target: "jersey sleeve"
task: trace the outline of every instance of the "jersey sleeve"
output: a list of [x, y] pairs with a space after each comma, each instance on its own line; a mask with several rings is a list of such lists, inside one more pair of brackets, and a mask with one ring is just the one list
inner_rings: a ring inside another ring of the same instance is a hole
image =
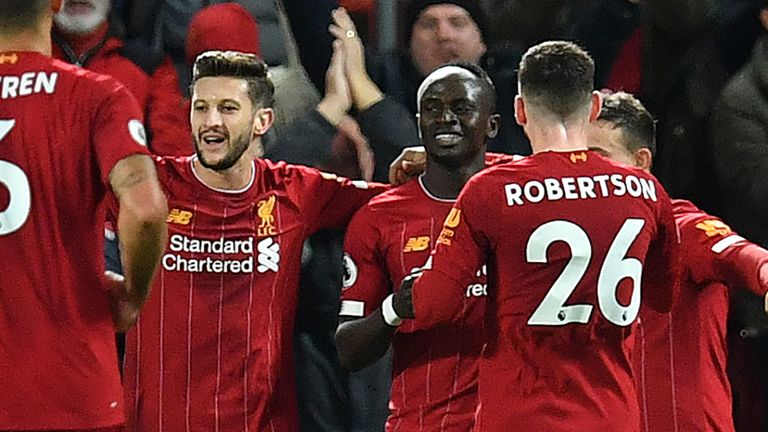
[[375, 226], [375, 216], [367, 206], [356, 213], [350, 223], [345, 237], [344, 248], [344, 277], [341, 298], [341, 316], [358, 318], [368, 316], [380, 306], [384, 299], [391, 291], [391, 285], [385, 260], [380, 249], [380, 236], [379, 231]]
[[308, 168], [303, 168], [298, 174], [301, 180], [299, 183], [303, 215], [311, 233], [324, 229], [337, 228], [344, 228], [358, 209], [364, 205], [373, 197], [387, 190], [390, 186], [382, 184], [362, 181], [355, 181], [342, 177]]
[[718, 218], [702, 213], [700, 217], [687, 220], [679, 225], [683, 248], [687, 253], [688, 266], [692, 280], [698, 285], [703, 285], [709, 282], [720, 282], [732, 288], [739, 288], [746, 289], [758, 295], [765, 295], [768, 290], [768, 280], [765, 280], [768, 272], [768, 251], [746, 240], [731, 230], [731, 228]]
[[679, 293], [681, 271], [682, 253], [680, 246], [680, 238], [674, 218], [670, 199], [660, 184], [656, 181], [656, 190], [658, 191], [659, 205], [656, 222], [657, 227], [656, 236], [652, 239], [648, 249], [642, 276], [643, 283], [642, 302], [657, 312], [665, 313], [670, 311]]
[[93, 119], [92, 130], [92, 143], [97, 160], [103, 184], [109, 184], [109, 178], [112, 168], [122, 159], [135, 154], [149, 154], [146, 145], [146, 136], [143, 121], [143, 115], [135, 99], [124, 86], [110, 79], [110, 82], [102, 83], [103, 87], [108, 89], [107, 95], [96, 104], [96, 113]]
[[474, 177], [463, 190], [446, 219], [433, 251], [424, 271], [414, 284], [412, 296], [416, 325], [426, 328], [442, 322], [450, 321], [460, 316], [463, 307], [466, 287], [476, 275], [477, 271], [486, 261], [486, 253], [489, 243], [485, 232], [480, 229], [483, 215], [487, 213], [487, 202], [481, 197], [482, 185]]

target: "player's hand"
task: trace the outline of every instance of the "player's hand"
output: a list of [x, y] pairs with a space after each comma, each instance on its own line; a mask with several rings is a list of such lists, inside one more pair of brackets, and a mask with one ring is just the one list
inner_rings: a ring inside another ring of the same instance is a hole
[[403, 149], [400, 155], [390, 164], [389, 175], [389, 180], [391, 184], [396, 186], [406, 183], [413, 176], [419, 175], [425, 171], [427, 158], [426, 151], [423, 146], [416, 146]]
[[392, 304], [395, 311], [398, 316], [403, 319], [413, 319], [415, 316], [413, 308], [412, 293], [412, 288], [413, 284], [420, 275], [422, 273], [418, 272], [419, 273], [413, 273], [405, 277], [401, 283], [400, 289], [393, 295]]
[[117, 273], [110, 271], [105, 271], [102, 276], [102, 285], [105, 291], [115, 293], [122, 293], [126, 291], [125, 278], [121, 275]]
[[110, 303], [110, 307], [114, 326], [116, 331], [122, 333], [126, 332], [135, 325], [138, 319], [138, 310], [130, 305], [133, 304], [128, 301], [128, 295], [125, 279], [122, 275], [106, 270], [102, 276], [102, 285], [108, 296]]

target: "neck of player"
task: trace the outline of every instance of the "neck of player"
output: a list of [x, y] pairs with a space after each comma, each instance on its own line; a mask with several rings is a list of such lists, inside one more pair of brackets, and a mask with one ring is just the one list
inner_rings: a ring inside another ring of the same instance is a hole
[[[36, 28], [32, 28], [10, 35], [4, 34], [0, 34], [0, 52], [7, 52], [11, 51], [22, 52], [37, 52], [47, 56], [51, 56], [51, 41], [50, 30], [43, 32], [43, 26], [41, 25]], [[50, 22], [47, 28], [50, 29]]]
[[430, 194], [441, 199], [456, 199], [469, 178], [481, 170], [485, 167], [485, 152], [479, 152], [472, 160], [458, 167], [447, 166], [433, 159], [428, 156], [426, 169], [422, 178], [423, 184]]
[[249, 153], [247, 151], [233, 166], [225, 170], [217, 170], [206, 168], [201, 164], [199, 159], [194, 160], [195, 169], [201, 181], [211, 188], [222, 190], [240, 190], [246, 187], [251, 181], [254, 175], [255, 165], [252, 158], [248, 157]]
[[587, 150], [587, 128], [590, 126], [588, 122], [575, 122], [571, 123], [559, 122], [531, 122], [525, 127], [525, 132], [530, 141], [533, 153], [548, 151], [566, 152], [571, 151]]

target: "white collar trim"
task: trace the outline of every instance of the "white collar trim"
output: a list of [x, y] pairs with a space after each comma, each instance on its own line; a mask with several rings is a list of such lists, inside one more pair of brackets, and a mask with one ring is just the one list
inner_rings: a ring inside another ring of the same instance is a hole
[[440, 202], [447, 202], [452, 203], [456, 202], [456, 199], [450, 199], [440, 198], [433, 195], [427, 188], [423, 182], [423, 178], [424, 174], [422, 174], [418, 176], [418, 183], [420, 187], [427, 197], [433, 200]]
[[242, 193], [250, 189], [254, 184], [256, 175], [256, 171], [255, 162], [252, 161], [251, 167], [252, 167], [251, 177], [249, 181], [246, 186], [240, 189], [233, 190], [231, 189], [222, 189], [213, 187], [209, 185], [201, 178], [196, 169], [194, 162], [199, 158], [195, 155], [189, 162], [193, 173], [197, 180], [209, 189], [217, 192], [231, 194], [237, 194]]

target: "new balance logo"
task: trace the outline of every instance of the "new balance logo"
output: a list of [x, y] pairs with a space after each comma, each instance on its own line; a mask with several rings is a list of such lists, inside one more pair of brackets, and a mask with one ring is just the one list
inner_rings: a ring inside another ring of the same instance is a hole
[[723, 222], [719, 220], [715, 219], [705, 220], [700, 222], [695, 225], [696, 228], [703, 231], [707, 237], [724, 236], [732, 232], [729, 226]]
[[170, 223], [182, 225], [188, 225], [190, 222], [193, 215], [192, 212], [182, 210], [178, 209], [172, 209], [167, 218], [167, 223]]
[[280, 255], [279, 254], [280, 247], [270, 236], [260, 241], [257, 245], [257, 250], [259, 254], [257, 258], [259, 264], [257, 268], [259, 273], [264, 273], [268, 271], [277, 272], [279, 268]]
[[574, 165], [578, 161], [586, 162], [588, 158], [586, 153], [585, 152], [582, 152], [578, 153], [571, 153], [570, 155], [570, 159]]
[[18, 61], [18, 55], [14, 53], [8, 54], [2, 53], [4, 54], [0, 54], [0, 64], [16, 64]]
[[418, 237], [412, 237], [408, 239], [404, 247], [403, 252], [416, 252], [425, 250], [429, 247], [430, 243], [430, 236], [420, 236]]

